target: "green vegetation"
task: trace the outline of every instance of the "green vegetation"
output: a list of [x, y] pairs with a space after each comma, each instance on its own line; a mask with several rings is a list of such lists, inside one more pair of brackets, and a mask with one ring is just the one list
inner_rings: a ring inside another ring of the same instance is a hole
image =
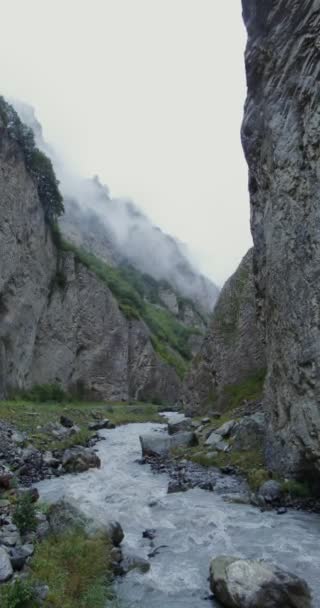
[[64, 212], [63, 200], [59, 190], [59, 184], [56, 178], [50, 159], [36, 147], [32, 130], [22, 123], [16, 111], [5, 101], [3, 97], [0, 97], [0, 117], [6, 128], [9, 136], [13, 141], [17, 142], [24, 156], [25, 165], [27, 170], [34, 180], [37, 185], [38, 195], [44, 209], [46, 220], [52, 227], [57, 219]]
[[44, 607], [59, 608], [96, 608], [103, 608], [108, 605], [108, 600], [112, 601], [111, 582], [111, 559], [110, 552], [112, 548], [109, 539], [102, 535], [98, 535], [94, 537], [88, 537], [83, 529], [74, 529], [60, 536], [52, 536], [37, 545], [36, 552], [31, 564], [32, 579], [35, 583], [39, 581], [49, 586], [49, 594], [44, 603]]
[[312, 492], [307, 482], [299, 482], [295, 480], [288, 480], [282, 483], [282, 487], [284, 492], [294, 498], [306, 498], [312, 495]]
[[236, 385], [225, 386], [221, 400], [226, 407], [228, 412], [233, 410], [241, 405], [244, 400], [250, 401], [260, 399], [262, 396], [266, 373], [266, 369], [264, 369], [257, 372], [242, 382]]
[[[160, 406], [148, 403], [137, 403], [133, 404], [119, 403], [76, 402], [58, 403], [49, 402], [43, 403], [21, 400], [19, 401], [0, 401], [0, 419], [10, 422], [20, 431], [27, 433], [35, 447], [44, 450], [65, 449], [74, 445], [85, 445], [92, 435], [88, 428], [88, 424], [98, 418], [107, 418], [116, 425], [131, 423], [152, 422], [163, 422], [163, 417], [159, 416]], [[47, 425], [58, 422], [62, 414], [72, 419], [75, 424], [80, 428], [79, 432], [60, 441], [55, 438], [50, 432]]]
[[67, 397], [66, 393], [63, 390], [58, 384], [49, 384], [45, 385], [36, 385], [28, 391], [23, 391], [17, 394], [17, 399], [21, 399], [24, 400], [38, 403], [55, 402], [60, 402], [66, 401]]
[[181, 322], [168, 310], [163, 308], [159, 292], [163, 282], [157, 282], [151, 277], [138, 272], [130, 266], [118, 267], [110, 267], [94, 255], [64, 240], [60, 237], [59, 246], [62, 251], [70, 251], [75, 254], [75, 259], [97, 275], [109, 288], [117, 300], [120, 308], [123, 313], [129, 320], [140, 319], [146, 323], [151, 332], [153, 345], [156, 351], [166, 363], [174, 367], [179, 375], [183, 376], [192, 357], [189, 342], [190, 336], [202, 334], [197, 328], [188, 328]]
[[1, 608], [38, 608], [39, 604], [35, 599], [35, 595], [33, 585], [27, 580], [22, 579], [18, 579], [11, 583], [1, 586], [0, 591], [0, 604]]
[[112, 546], [108, 538], [104, 535], [97, 535], [89, 538], [83, 529], [77, 528], [59, 535], [52, 535], [36, 545], [36, 551], [30, 565], [30, 578], [19, 580], [0, 586], [0, 602], [1, 608], [36, 608], [40, 605], [36, 598], [36, 585], [48, 585], [49, 593], [47, 597], [41, 604], [44, 608], [85, 608], [102, 608], [114, 606], [112, 587], [111, 552]]
[[36, 511], [35, 506], [33, 502], [32, 497], [29, 493], [24, 493], [18, 497], [14, 512], [13, 518], [13, 522], [18, 528], [21, 534], [23, 535], [36, 529], [37, 522], [36, 517]]

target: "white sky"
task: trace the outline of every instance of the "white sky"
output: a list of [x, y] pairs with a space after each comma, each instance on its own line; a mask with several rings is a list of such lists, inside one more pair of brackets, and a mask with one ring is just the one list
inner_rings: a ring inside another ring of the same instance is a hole
[[215, 0], [0, 0], [1, 29], [0, 46], [1, 94], [19, 98], [32, 104], [44, 128], [45, 139], [52, 143], [70, 164], [83, 175], [99, 174], [115, 196], [128, 195], [162, 228], [186, 242], [197, 256], [201, 269], [221, 284], [231, 274], [250, 245], [247, 173], [239, 136], [245, 92], [243, 57], [245, 39], [240, 0], [219, 1]]

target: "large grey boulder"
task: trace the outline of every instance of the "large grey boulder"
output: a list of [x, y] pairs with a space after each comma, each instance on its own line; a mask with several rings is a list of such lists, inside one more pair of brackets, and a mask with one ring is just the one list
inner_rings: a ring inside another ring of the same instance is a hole
[[244, 417], [238, 421], [233, 433], [233, 448], [237, 450], [250, 450], [263, 449], [265, 444], [267, 424], [265, 415], [261, 412], [259, 412], [249, 416]]
[[210, 587], [218, 601], [227, 608], [311, 608], [311, 596], [308, 586], [305, 581], [273, 564], [261, 561], [241, 559], [234, 557], [220, 556], [212, 560], [210, 567]]
[[172, 436], [162, 433], [147, 434], [139, 437], [141, 445], [143, 457], [159, 457], [168, 455], [171, 449], [178, 448], [190, 447], [197, 444], [197, 440], [194, 432], [187, 432], [179, 432]]
[[99, 458], [96, 453], [92, 450], [86, 448], [80, 447], [75, 447], [65, 450], [62, 460], [62, 465], [65, 471], [69, 473], [78, 473], [86, 471], [91, 468], [100, 468], [101, 462]]
[[12, 577], [13, 573], [13, 568], [8, 554], [6, 550], [2, 547], [0, 547], [0, 583], [6, 582], [8, 580]]
[[279, 501], [283, 494], [283, 489], [280, 483], [274, 480], [269, 480], [263, 484], [259, 489], [258, 496], [262, 498], [265, 502], [270, 503]]
[[173, 435], [179, 432], [185, 431], [189, 431], [193, 429], [192, 420], [191, 418], [184, 418], [183, 420], [176, 422], [169, 422], [168, 425], [168, 431], [169, 435]]
[[223, 441], [221, 435], [214, 431], [213, 431], [206, 440], [204, 445], [213, 449], [220, 451], [227, 451], [229, 447], [227, 443]]

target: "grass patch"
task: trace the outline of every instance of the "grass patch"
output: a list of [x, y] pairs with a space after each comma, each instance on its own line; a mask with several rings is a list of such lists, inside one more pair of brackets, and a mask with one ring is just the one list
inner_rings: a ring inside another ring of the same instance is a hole
[[[159, 416], [160, 406], [148, 403], [137, 403], [133, 404], [123, 403], [72, 402], [63, 404], [50, 402], [43, 403], [20, 400], [18, 401], [0, 401], [0, 418], [14, 425], [19, 431], [26, 432], [34, 445], [41, 450], [65, 449], [77, 444], [85, 445], [92, 434], [88, 429], [88, 424], [94, 420], [92, 414], [99, 418], [107, 418], [116, 425], [131, 423], [156, 422], [163, 422], [163, 417]], [[70, 418], [81, 430], [77, 433], [60, 441], [44, 430], [50, 422], [58, 422], [62, 414]]]
[[0, 587], [0, 604], [1, 608], [38, 608], [39, 604], [35, 599], [35, 595], [33, 585], [27, 580], [22, 580], [18, 579], [12, 583], [6, 584]]
[[35, 555], [31, 563], [31, 578], [34, 583], [40, 582], [49, 585], [49, 594], [44, 603], [44, 607], [62, 608], [105, 608], [108, 604], [108, 600], [112, 601], [111, 578], [111, 561], [110, 552], [112, 547], [108, 539], [101, 535], [91, 538], [81, 529], [76, 529], [59, 536], [52, 536], [37, 545]]
[[13, 516], [13, 522], [18, 528], [21, 534], [24, 535], [28, 532], [35, 531], [37, 524], [36, 513], [36, 509], [32, 497], [29, 493], [25, 493], [18, 497]]
[[264, 369], [257, 372], [239, 384], [225, 386], [223, 391], [222, 400], [227, 406], [228, 411], [232, 410], [240, 406], [244, 400], [256, 400], [262, 397], [263, 390], [266, 373], [266, 369]]
[[38, 403], [55, 402], [60, 403], [67, 400], [67, 394], [63, 390], [58, 384], [48, 384], [44, 385], [36, 385], [29, 390], [25, 390], [20, 392], [16, 394], [15, 398]]

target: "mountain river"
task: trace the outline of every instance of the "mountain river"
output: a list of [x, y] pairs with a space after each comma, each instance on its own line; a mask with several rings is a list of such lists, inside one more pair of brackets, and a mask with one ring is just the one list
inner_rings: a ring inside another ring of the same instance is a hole
[[[150, 552], [157, 547], [162, 546], [154, 557], [150, 559], [151, 567], [148, 573], [142, 574], [135, 570], [116, 581], [117, 593], [125, 608], [202, 608], [217, 605], [209, 600], [208, 570], [211, 557], [223, 554], [271, 560], [306, 579], [313, 591], [315, 608], [320, 605], [320, 516], [293, 511], [280, 516], [274, 512], [262, 512], [252, 506], [225, 502], [223, 490], [211, 492], [199, 489], [193, 489], [183, 493], [167, 494], [168, 474], [153, 474], [149, 465], [142, 466], [136, 461], [141, 458], [139, 435], [151, 432], [161, 432], [164, 425], [146, 423], [141, 424], [132, 424], [101, 432], [106, 439], [97, 444], [97, 448], [101, 461], [101, 470], [95, 469], [76, 475], [69, 475], [41, 482], [38, 486], [41, 498], [50, 502], [65, 497], [78, 505], [84, 513], [98, 521], [118, 520], [124, 529], [125, 538], [122, 544], [123, 552], [147, 557]], [[151, 528], [156, 530], [156, 536], [151, 547], [151, 541], [142, 537], [142, 531]]]

